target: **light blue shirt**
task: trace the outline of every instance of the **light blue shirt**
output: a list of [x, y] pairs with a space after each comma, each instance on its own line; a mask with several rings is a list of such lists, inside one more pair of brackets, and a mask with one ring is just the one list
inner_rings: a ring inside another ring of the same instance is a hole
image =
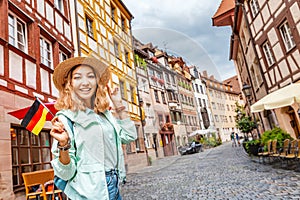
[[[51, 161], [55, 174], [59, 177], [65, 180], [69, 180], [64, 192], [70, 199], [75, 200], [89, 199], [90, 200], [109, 199], [106, 183], [105, 171], [109, 164], [107, 163], [115, 163], [115, 154], [111, 155], [109, 151], [114, 152], [106, 146], [106, 131], [110, 131], [113, 128], [116, 133], [117, 156], [119, 161], [117, 167], [121, 181], [126, 178], [124, 163], [124, 157], [121, 144], [126, 144], [134, 141], [137, 137], [136, 129], [134, 123], [129, 118], [122, 120], [118, 120], [113, 117], [110, 111], [106, 111], [103, 113], [107, 120], [104, 122], [99, 120], [99, 116], [88, 108], [86, 111], [73, 112], [69, 110], [63, 110], [58, 112], [57, 114], [64, 125], [70, 137], [72, 147], [69, 151], [71, 162], [64, 166], [59, 160], [59, 151], [57, 148], [57, 142], [55, 139], [52, 146], [52, 152], [55, 158]], [[74, 124], [72, 133], [66, 117], [68, 117]], [[105, 160], [109, 157], [108, 162]], [[76, 144], [76, 151], [75, 148], [75, 142]], [[111, 125], [109, 128], [109, 122]]]

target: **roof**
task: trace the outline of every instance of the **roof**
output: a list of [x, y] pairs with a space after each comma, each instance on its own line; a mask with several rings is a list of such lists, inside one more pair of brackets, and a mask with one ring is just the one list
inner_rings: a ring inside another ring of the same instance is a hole
[[234, 92], [239, 93], [241, 92], [241, 90], [238, 79], [237, 75], [234, 76], [223, 81], [224, 85], [225, 84], [231, 85]]
[[216, 12], [212, 18], [213, 22], [213, 26], [219, 26], [230, 25], [230, 24], [232, 20], [232, 16], [230, 15], [234, 15], [235, 1], [233, 0], [222, 0]]

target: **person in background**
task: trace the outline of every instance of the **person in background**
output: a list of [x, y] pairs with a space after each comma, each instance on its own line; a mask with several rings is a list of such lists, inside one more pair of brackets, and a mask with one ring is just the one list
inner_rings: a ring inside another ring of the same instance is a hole
[[236, 137], [236, 141], [239, 147], [240, 145], [241, 147], [240, 140], [238, 133], [234, 133], [237, 135], [235, 135]]
[[233, 131], [231, 134], [232, 147], [236, 147], [237, 145], [235, 139], [235, 134]]
[[[126, 180], [123, 151], [121, 145], [129, 143], [136, 140], [137, 136], [135, 125], [129, 118], [121, 99], [118, 88], [114, 89], [112, 93], [107, 85], [110, 79], [111, 74], [108, 66], [95, 58], [89, 57], [76, 57], [65, 60], [54, 69], [53, 78], [54, 83], [59, 92], [59, 97], [55, 104], [55, 108], [59, 111], [53, 119], [50, 134], [54, 139], [52, 150], [54, 158], [51, 162], [56, 176], [64, 180], [68, 180], [64, 192], [71, 200], [84, 199], [94, 200], [105, 199], [114, 199], [118, 200], [122, 199], [119, 190], [119, 183]], [[109, 110], [112, 102], [114, 109]]]

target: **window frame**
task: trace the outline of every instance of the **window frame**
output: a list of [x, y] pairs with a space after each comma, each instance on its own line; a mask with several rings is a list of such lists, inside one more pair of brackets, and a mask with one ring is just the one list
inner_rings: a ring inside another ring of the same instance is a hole
[[296, 45], [295, 41], [293, 36], [289, 25], [287, 20], [285, 21], [278, 27], [281, 37], [282, 40], [284, 44], [286, 51], [287, 52], [294, 48]]
[[[53, 69], [53, 49], [52, 42], [51, 42], [43, 36], [41, 34], [40, 39], [40, 62], [44, 65], [50, 68], [51, 69]], [[45, 46], [44, 48], [45, 43], [47, 48], [47, 44], [48, 44], [50, 49], [45, 48]], [[48, 55], [49, 53], [49, 57], [47, 56], [48, 58], [46, 59], [44, 54]], [[48, 62], [47, 64], [45, 61], [45, 60]], [[44, 51], [45, 49], [46, 51], [46, 52]], [[50, 66], [49, 64], [50, 62]], [[41, 44], [42, 43], [44, 44]]]
[[262, 47], [266, 61], [267, 61], [269, 67], [273, 65], [275, 62], [275, 58], [271, 49], [270, 45], [268, 41], [264, 42], [266, 43], [263, 43]]
[[86, 14], [85, 13], [86, 20], [85, 18], [86, 27], [86, 31], [88, 36], [94, 39], [95, 36], [94, 31], [94, 20], [90, 19], [92, 18], [90, 17]]
[[156, 90], [154, 90], [154, 94], [156, 102], [159, 103], [160, 103], [159, 96], [158, 95], [158, 91]]
[[[43, 129], [38, 136], [31, 133], [24, 128], [17, 125], [11, 125], [10, 131], [11, 135], [12, 167], [12, 182], [14, 190], [17, 189], [22, 188], [24, 184], [22, 176], [22, 173], [45, 169], [50, 169], [51, 167], [52, 154], [51, 152], [52, 142], [50, 134], [50, 130]], [[37, 162], [33, 159], [37, 159], [36, 153], [38, 153], [38, 160]], [[25, 162], [23, 161], [25, 157]]]
[[54, 5], [64, 16], [64, 0], [54, 0]]
[[64, 52], [60, 50], [59, 51], [59, 62], [63, 62], [65, 60], [69, 58], [69, 56]]
[[249, 2], [251, 10], [252, 15], [254, 18], [257, 14], [258, 15], [260, 8], [257, 0], [250, 0]]
[[[27, 23], [25, 22], [20, 18], [16, 15], [10, 12], [8, 14], [8, 30], [9, 44], [26, 53], [28, 52], [28, 46], [27, 31], [28, 31], [27, 27]], [[23, 33], [22, 31], [22, 37], [21, 37], [24, 41], [25, 42], [21, 43], [18, 36], [19, 31], [18, 30], [18, 23], [22, 25], [21, 31], [22, 29]], [[14, 28], [13, 29], [13, 37], [10, 33], [10, 27]], [[13, 25], [9, 23], [11, 18], [13, 21]], [[19, 46], [19, 44], [23, 45], [23, 51]], [[10, 41], [11, 37], [13, 40], [13, 42]]]
[[111, 6], [111, 18], [114, 22], [118, 22], [116, 20], [116, 8], [112, 3]]

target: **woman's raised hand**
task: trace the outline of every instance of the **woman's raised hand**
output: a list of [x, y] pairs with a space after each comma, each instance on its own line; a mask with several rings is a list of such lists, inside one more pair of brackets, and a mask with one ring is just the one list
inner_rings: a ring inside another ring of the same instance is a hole
[[69, 136], [67, 132], [64, 127], [63, 123], [59, 120], [57, 116], [56, 116], [51, 120], [52, 126], [52, 128], [50, 132], [50, 135], [58, 141], [60, 146], [64, 146], [68, 143], [69, 139]]

